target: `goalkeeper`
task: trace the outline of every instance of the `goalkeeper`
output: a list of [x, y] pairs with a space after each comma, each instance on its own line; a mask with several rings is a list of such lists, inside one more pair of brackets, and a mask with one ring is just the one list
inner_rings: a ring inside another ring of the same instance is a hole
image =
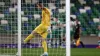
[[40, 9], [42, 10], [42, 17], [41, 24], [35, 28], [32, 32], [24, 41], [24, 43], [27, 43], [38, 34], [39, 35], [42, 37], [42, 46], [44, 50], [44, 53], [40, 56], [48, 56], [47, 49], [47, 45], [46, 38], [48, 33], [48, 29], [50, 26], [50, 10], [48, 8], [44, 7], [42, 3], [37, 3], [36, 6]]

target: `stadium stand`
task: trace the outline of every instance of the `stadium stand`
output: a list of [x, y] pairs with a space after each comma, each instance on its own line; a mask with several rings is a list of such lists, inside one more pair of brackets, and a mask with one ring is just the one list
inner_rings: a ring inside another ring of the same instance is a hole
[[[75, 16], [80, 20], [82, 28], [82, 35], [85, 36], [93, 34], [97, 34], [98, 30], [96, 29], [98, 22], [99, 24], [100, 10], [100, 1], [98, 0], [94, 0], [96, 1], [92, 0], [91, 1], [89, 0], [71, 0], [71, 14], [74, 19], [75, 17]], [[9, 1], [11, 0], [4, 0], [4, 3], [2, 0], [0, 3], [0, 22], [1, 20], [0, 29], [0, 34], [4, 34], [7, 33], [12, 34], [10, 33], [15, 34], [16, 34], [17, 27], [15, 25], [17, 25], [17, 17], [16, 12], [17, 14], [17, 8], [16, 3], [14, 2]], [[36, 1], [32, 0], [32, 2], [28, 0], [22, 0], [23, 4], [21, 5], [22, 7], [22, 13], [21, 11], [22, 17], [22, 26], [23, 24], [22, 28], [23, 32], [22, 30], [22, 34], [29, 34], [40, 22], [41, 15], [40, 14], [42, 13], [37, 11], [39, 10], [35, 7], [35, 3], [39, 1], [38, 0]], [[46, 6], [50, 8], [52, 12], [52, 17], [59, 18], [60, 21], [64, 23], [65, 23], [65, 5], [63, 0], [56, 0], [48, 1], [44, 0], [43, 2], [47, 5]], [[13, 24], [11, 23], [16, 22], [16, 24], [15, 23]], [[15, 4], [15, 5], [12, 6], [12, 4]], [[57, 2], [56, 4], [53, 2]], [[29, 24], [28, 22], [29, 20]]]
[[[15, 31], [14, 30], [18, 30], [16, 29], [17, 27], [16, 26], [17, 25], [17, 15], [16, 14], [17, 13], [17, 7], [16, 7], [16, 4], [14, 4], [14, 1], [11, 2], [10, 0], [3, 0], [3, 1], [0, 1], [0, 20], [1, 22], [0, 22], [0, 34], [5, 34], [8, 33], [8, 34], [14, 33], [15, 34]], [[14, 22], [16, 22], [16, 24]], [[14, 5], [13, 4], [14, 4]], [[14, 23], [14, 24], [13, 24]]]

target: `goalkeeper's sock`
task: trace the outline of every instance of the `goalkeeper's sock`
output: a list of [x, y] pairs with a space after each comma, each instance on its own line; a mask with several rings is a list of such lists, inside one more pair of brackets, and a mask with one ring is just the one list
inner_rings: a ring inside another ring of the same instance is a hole
[[35, 35], [30, 34], [24, 41], [24, 43], [26, 43], [30, 41], [34, 36]]
[[45, 40], [43, 41], [42, 42], [42, 46], [44, 50], [44, 53], [47, 52], [47, 44]]

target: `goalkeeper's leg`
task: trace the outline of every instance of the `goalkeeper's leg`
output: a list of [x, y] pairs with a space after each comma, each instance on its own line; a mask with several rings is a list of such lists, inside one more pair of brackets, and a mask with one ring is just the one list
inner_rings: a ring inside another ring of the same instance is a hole
[[48, 56], [47, 49], [47, 43], [45, 39], [43, 37], [42, 39], [42, 46], [44, 50], [44, 53], [40, 56]]
[[40, 56], [48, 56], [47, 48], [47, 44], [46, 39], [48, 33], [46, 32], [41, 35], [42, 37], [42, 46], [44, 50], [44, 53]]
[[33, 31], [32, 32], [24, 41], [24, 43], [28, 43], [32, 38], [35, 38], [33, 37], [37, 34], [35, 33], [37, 32]]

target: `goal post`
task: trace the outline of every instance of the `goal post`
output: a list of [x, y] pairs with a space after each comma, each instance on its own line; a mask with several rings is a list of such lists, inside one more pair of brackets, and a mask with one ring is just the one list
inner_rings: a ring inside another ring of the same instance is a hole
[[18, 10], [17, 14], [18, 18], [17, 16], [18, 23], [17, 21], [18, 25], [18, 51], [16, 55], [21, 56], [21, 40], [22, 42], [21, 37], [21, 0], [18, 0], [17, 4], [18, 4], [17, 10]]
[[70, 49], [71, 51], [70, 47], [71, 49], [70, 42], [70, 0], [66, 0], [66, 56], [70, 56]]

